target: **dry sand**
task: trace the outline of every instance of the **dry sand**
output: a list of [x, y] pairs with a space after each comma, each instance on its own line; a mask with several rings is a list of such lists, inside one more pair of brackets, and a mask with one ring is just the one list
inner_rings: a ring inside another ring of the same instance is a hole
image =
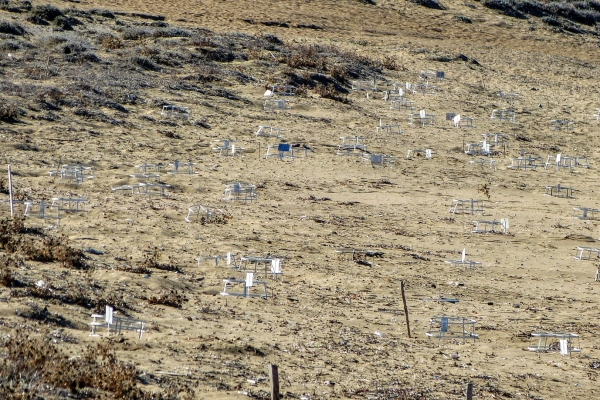
[[[54, 123], [31, 121], [1, 128], [35, 133], [28, 135], [41, 152], [17, 150], [7, 145], [20, 142], [17, 135], [2, 133], [3, 156], [16, 173], [15, 184], [37, 199], [80, 194], [90, 200], [88, 216], [66, 216], [53, 232], [67, 235], [75, 247], [100, 249], [104, 254], [90, 257], [97, 268], [89, 274], [71, 272], [71, 279], [98, 283], [106, 291], [121, 295], [136, 308], [130, 314], [147, 322], [150, 328], [141, 341], [131, 332], [114, 345], [119, 359], [135, 363], [140, 371], [158, 378], [166, 371], [193, 385], [199, 398], [245, 398], [242, 392], [257, 395], [268, 389], [268, 379], [255, 385], [247, 381], [267, 376], [268, 363], [278, 363], [284, 398], [394, 398], [383, 389], [409, 387], [429, 399], [459, 399], [467, 382], [474, 382], [476, 398], [592, 399], [599, 395], [590, 361], [599, 359], [596, 262], [574, 260], [575, 246], [593, 246], [599, 237], [598, 222], [574, 219], [571, 210], [577, 205], [597, 207], [599, 125], [590, 119], [598, 100], [598, 38], [552, 33], [539, 22], [518, 21], [476, 5], [473, 9], [455, 1], [444, 11], [431, 10], [401, 1], [369, 6], [356, 1], [169, 1], [96, 1], [74, 5], [166, 15], [168, 23], [226, 32], [273, 33], [287, 41], [334, 44], [378, 59], [391, 54], [406, 69], [383, 74], [388, 81], [416, 81], [420, 69], [440, 69], [447, 75], [436, 96], [410, 95], [418, 108], [436, 114], [435, 127], [408, 127], [406, 111], [390, 111], [378, 94], [368, 101], [363, 93], [351, 93], [349, 106], [313, 95], [291, 99], [292, 109], [287, 115], [262, 112], [263, 83], [240, 85], [232, 90], [253, 103], [242, 106], [222, 98], [214, 110], [200, 105], [203, 95], [164, 91], [154, 96], [191, 108], [192, 118], [207, 118], [210, 131], [185, 124], [170, 129], [183, 139], [166, 139], [150, 122], [130, 129], [99, 123]], [[269, 300], [220, 297], [223, 278], [242, 275], [207, 261], [198, 266], [193, 258], [231, 251], [243, 255], [283, 255], [284, 281], [269, 281]], [[171, 197], [155, 199], [111, 193], [110, 187], [135, 181], [127, 177], [142, 162], [171, 162], [176, 159], [198, 162], [199, 175], [163, 175], [163, 181], [176, 187]], [[552, 145], [564, 154], [589, 156], [591, 169], [516, 171], [505, 168], [522, 148], [546, 158]], [[290, 162], [264, 159], [257, 149], [275, 141], [253, 136], [259, 123], [282, 127], [288, 140], [308, 143], [316, 152]], [[484, 199], [486, 219], [510, 218], [509, 235], [470, 234], [472, 217], [449, 214], [452, 199]], [[476, 318], [477, 343], [426, 340], [429, 318], [440, 315]], [[495, 157], [496, 171], [473, 166], [462, 150], [463, 142], [479, 141], [485, 131], [510, 135], [508, 153]], [[57, 344], [68, 354], [75, 354], [85, 345], [108, 338], [89, 338], [90, 309], [34, 300], [75, 324], [65, 331], [79, 342]], [[527, 335], [540, 330], [580, 333], [582, 352], [569, 357], [523, 351], [535, 341]], [[365, 135], [369, 150], [398, 156], [394, 168], [374, 168], [357, 158], [334, 155], [340, 136]], [[89, 162], [95, 167], [95, 178], [75, 188], [47, 175], [52, 166], [71, 161]], [[185, 273], [155, 271], [150, 277], [114, 270], [117, 266], [139, 264], [148, 248], [160, 247], [161, 261], [179, 264]], [[225, 225], [185, 223], [186, 207], [197, 203], [221, 207], [233, 216]], [[14, 314], [30, 300], [9, 297], [9, 288], [0, 289], [2, 334], [10, 334], [17, 325], [33, 324]], [[243, 180], [259, 185], [257, 203], [236, 204], [219, 201], [226, 181]], [[504, 107], [495, 94], [500, 90], [519, 93], [515, 125], [490, 121], [490, 110]], [[30, 261], [24, 275], [61, 287], [61, 267]], [[368, 267], [336, 257], [335, 248], [348, 247], [385, 252]], [[166, 289], [177, 289], [188, 299], [181, 309], [148, 304], [143, 298]], [[248, 150], [243, 157], [217, 157], [212, 141], [232, 137]], [[443, 119], [447, 111], [475, 117], [475, 129], [454, 129]], [[544, 197], [544, 186], [558, 184], [576, 188], [575, 199]], [[319, 31], [262, 26], [259, 20], [323, 25]], [[473, 269], [450, 266], [443, 261], [458, 258], [465, 246], [469, 257], [483, 264]], [[375, 134], [379, 120], [401, 123], [403, 135]], [[479, 63], [429, 61], [431, 54], [463, 54]], [[407, 337], [399, 281], [405, 280], [412, 340]], [[548, 121], [564, 117], [576, 122], [572, 131], [551, 132]], [[433, 148], [433, 159], [404, 159], [407, 149]], [[159, 118], [157, 107], [132, 106], [133, 113]], [[455, 305], [422, 301], [441, 295], [460, 299]], [[466, 25], [451, 19], [456, 14], [468, 15], [475, 23]], [[247, 71], [263, 74], [252, 62], [235, 62]], [[158, 391], [159, 382], [153, 377], [145, 388]], [[515, 134], [529, 137], [531, 142], [517, 141]], [[101, 133], [97, 138], [84, 133], [90, 130]], [[488, 184], [489, 200], [480, 189]], [[78, 139], [61, 143], [57, 138]]]

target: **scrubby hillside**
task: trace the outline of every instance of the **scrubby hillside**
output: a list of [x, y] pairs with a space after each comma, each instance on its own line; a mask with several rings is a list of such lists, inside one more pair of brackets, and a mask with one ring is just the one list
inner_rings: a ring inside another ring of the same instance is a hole
[[[463, 399], [466, 382], [473, 382], [476, 398], [594, 398], [600, 354], [594, 340], [598, 327], [594, 261], [573, 261], [574, 246], [595, 246], [599, 222], [572, 218], [575, 205], [594, 206], [598, 189], [598, 123], [591, 116], [599, 104], [598, 2], [339, 0], [141, 1], [37, 2], [0, 0], [0, 156], [12, 167], [17, 218], [9, 217], [6, 172], [0, 178], [0, 377], [0, 398], [268, 398], [267, 364], [278, 363], [283, 398]], [[268, 300], [219, 296], [225, 278], [242, 277], [241, 272], [197, 258], [228, 253], [282, 258], [284, 280], [268, 280]], [[410, 95], [416, 109], [435, 114], [434, 127], [408, 126], [408, 109], [391, 110], [381, 91], [418, 80], [421, 69], [445, 71], [446, 80], [436, 82], [436, 95]], [[475, 318], [479, 342], [436, 342], [425, 338], [430, 318], [439, 314]], [[532, 331], [570, 331], [581, 335], [582, 353], [571, 357], [522, 351], [532, 340]], [[511, 218], [509, 235], [470, 233], [473, 216], [448, 214], [453, 199], [484, 199], [486, 219]], [[116, 315], [144, 320], [148, 325], [141, 341], [134, 332], [90, 338], [91, 314], [103, 313], [106, 305], [114, 307]], [[591, 169], [515, 171], [506, 168], [520, 153], [545, 158], [556, 153], [589, 157]], [[60, 222], [21, 217], [25, 203], [80, 196], [88, 199], [88, 213], [64, 213]], [[111, 191], [113, 187], [139, 184], [131, 174], [142, 163], [162, 164], [160, 181], [170, 185], [169, 196], [155, 197]], [[466, 144], [480, 141], [483, 133], [504, 133], [510, 144], [493, 154], [497, 170], [478, 168], [464, 152]], [[341, 136], [363, 136], [369, 152], [396, 156], [395, 167], [375, 168], [361, 158], [335, 155]], [[266, 149], [280, 140], [255, 136], [259, 124], [283, 128], [285, 141], [311, 152], [290, 162], [264, 157]], [[263, 93], [274, 84], [296, 86], [289, 113], [265, 112]], [[226, 182], [245, 181], [255, 184], [259, 200], [245, 205], [220, 201]], [[93, 166], [93, 178], [75, 186], [50, 173], [68, 162]], [[185, 223], [188, 207], [197, 203], [222, 208], [222, 218]], [[559, 184], [576, 188], [576, 200], [543, 196], [544, 186]], [[475, 118], [475, 129], [455, 129], [444, 117], [447, 112]], [[195, 162], [198, 175], [166, 174], [174, 160]], [[460, 257], [463, 248], [483, 265], [471, 270], [444, 263]], [[165, 104], [189, 108], [190, 120], [173, 119], [160, 114]], [[221, 158], [214, 149], [225, 139], [235, 140], [241, 155]], [[516, 123], [497, 123], [489, 118], [493, 109], [514, 109]], [[352, 80], [375, 80], [380, 90], [368, 93], [350, 90]], [[401, 280], [406, 284], [411, 334], [409, 339], [399, 289]], [[375, 130], [380, 123], [401, 124], [402, 135], [388, 135]], [[552, 118], [574, 122], [567, 131], [549, 131]], [[361, 257], [337, 257], [339, 248], [363, 249]], [[407, 157], [407, 150], [433, 150], [433, 158]], [[498, 96], [499, 91], [520, 94], [514, 103]], [[440, 295], [461, 299], [458, 304], [438, 303]]]

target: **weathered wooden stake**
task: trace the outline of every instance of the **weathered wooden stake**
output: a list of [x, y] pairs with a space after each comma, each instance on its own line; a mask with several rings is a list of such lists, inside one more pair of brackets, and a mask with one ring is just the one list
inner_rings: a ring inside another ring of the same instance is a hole
[[401, 281], [401, 292], [404, 308], [405, 316], [406, 320], [408, 337], [411, 338], [411, 335], [409, 323], [409, 318], [406, 300], [405, 295], [404, 285], [404, 281]]
[[472, 400], [472, 393], [473, 387], [472, 383], [469, 382], [467, 385], [467, 389], [466, 398], [468, 400]]
[[279, 400], [279, 387], [278, 370], [278, 366], [273, 364], [269, 364], [269, 374], [271, 386], [271, 400]]
[[8, 168], [8, 176], [9, 194], [9, 198], [10, 208], [11, 218], [14, 218], [14, 208], [13, 199], [12, 180], [11, 167], [9, 163]]

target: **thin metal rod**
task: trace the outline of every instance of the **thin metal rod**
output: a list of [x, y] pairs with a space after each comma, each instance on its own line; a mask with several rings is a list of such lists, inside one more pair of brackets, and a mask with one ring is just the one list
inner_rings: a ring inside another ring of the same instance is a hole
[[12, 176], [11, 171], [11, 167], [9, 163], [8, 168], [8, 176], [9, 194], [9, 198], [10, 208], [11, 218], [14, 218], [14, 212], [13, 195]]
[[409, 318], [406, 300], [405, 295], [404, 285], [404, 281], [401, 281], [401, 292], [404, 308], [405, 316], [406, 320], [408, 337], [411, 338], [411, 335], [409, 323]]

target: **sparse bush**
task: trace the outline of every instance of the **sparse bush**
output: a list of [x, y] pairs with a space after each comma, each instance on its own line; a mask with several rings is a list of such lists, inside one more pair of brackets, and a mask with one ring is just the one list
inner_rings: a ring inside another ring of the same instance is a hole
[[206, 35], [208, 34], [212, 34], [209, 32], [205, 32], [207, 33], [201, 35], [197, 34], [193, 35], [191, 39], [191, 44], [195, 46], [206, 47], [218, 47], [218, 44], [217, 44], [211, 40], [210, 36]]
[[64, 14], [69, 16], [72, 17], [78, 17], [85, 18], [89, 20], [93, 20], [90, 13], [86, 11], [77, 9], [75, 8], [70, 8], [63, 11]]
[[115, 15], [111, 12], [108, 10], [91, 9], [90, 11], [89, 9], [90, 14], [91, 14], [111, 19], [115, 19]]
[[81, 270], [90, 268], [86, 262], [85, 254], [80, 250], [70, 247], [68, 240], [65, 236], [53, 237], [55, 236], [35, 236], [27, 235], [28, 231], [24, 226], [24, 222], [23, 218], [15, 218], [10, 220], [6, 219], [0, 220], [0, 245], [7, 254], [16, 254], [35, 261], [46, 262], [57, 262], [61, 263], [63, 267], [77, 269]]
[[4, 20], [0, 21], [0, 33], [10, 34], [15, 35], [22, 35], [25, 33], [25, 29], [20, 25], [17, 23]]
[[178, 266], [174, 264], [173, 260], [169, 257], [169, 264], [164, 264], [159, 261], [161, 256], [159, 248], [155, 246], [151, 251], [147, 252], [143, 261], [141, 265], [145, 268], [150, 268], [168, 271], [181, 273], [183, 272]]
[[123, 47], [123, 42], [118, 38], [110, 35], [106, 35], [101, 38], [100, 42], [103, 47], [107, 49], [112, 49], [110, 50], [118, 49]]
[[[11, 335], [6, 344], [6, 354], [0, 366], [0, 394], [12, 397], [15, 392], [28, 394], [31, 398], [52, 397], [64, 397], [64, 389], [77, 397], [91, 389], [102, 391], [106, 395], [110, 394], [114, 398], [142, 399], [150, 397], [136, 387], [136, 380], [137, 372], [134, 366], [118, 361], [110, 344], [98, 344], [87, 348], [80, 357], [68, 357], [48, 341], [38, 337], [30, 337], [18, 330], [16, 335]], [[32, 385], [33, 380], [37, 383]]]
[[152, 29], [140, 27], [127, 27], [122, 30], [122, 38], [125, 40], [139, 40], [145, 38], [154, 37], [154, 30]]
[[473, 21], [469, 18], [465, 16], [461, 15], [454, 15], [453, 18], [454, 20], [465, 23], [471, 24], [472, 22]]
[[31, 11], [32, 6], [30, 1], [26, 0], [18, 1], [4, 0], [0, 0], [0, 10], [4, 10], [10, 12], [18, 13]]
[[339, 64], [335, 64], [328, 67], [328, 71], [332, 78], [336, 79], [339, 82], [343, 84], [347, 83], [349, 80], [349, 71], [347, 66], [345, 65]]
[[7, 122], [14, 122], [18, 120], [19, 112], [18, 107], [1, 99], [0, 100], [0, 121]]
[[223, 62], [231, 62], [236, 59], [236, 55], [231, 51], [227, 49], [219, 47], [215, 48], [204, 48], [202, 47], [198, 49], [205, 58], [210, 61]]
[[116, 270], [126, 272], [140, 274], [145, 274], [149, 275], [153, 273], [152, 272], [151, 270], [143, 266], [133, 267], [125, 265], [123, 266], [119, 266], [115, 267]]
[[[568, 20], [592, 26], [600, 21], [600, 2], [594, 0], [590, 1], [575, 1], [571, 2], [565, 1], [541, 2], [536, 0], [483, 0], [481, 4], [488, 8], [497, 10], [506, 15], [522, 19], [526, 18], [525, 14], [532, 15], [538, 17], [552, 17], [551, 26], [559, 26], [552, 23], [557, 20], [560, 25], [564, 25], [556, 19], [557, 15]], [[562, 27], [569, 30], [579, 30], [578, 28], [566, 25]]]
[[349, 104], [350, 100], [346, 96], [342, 95], [336, 91], [333, 85], [325, 86], [320, 84], [316, 86], [315, 92], [323, 98], [325, 98], [340, 102], [345, 104]]
[[446, 7], [436, 0], [407, 0], [415, 4], [423, 6], [432, 9], [444, 10], [447, 8]]
[[19, 262], [16, 258], [12, 257], [4, 256], [0, 256], [0, 285], [7, 287], [11, 287], [13, 283], [14, 279], [13, 277], [12, 270], [16, 270], [19, 266]]
[[42, 5], [34, 6], [32, 10], [32, 14], [46, 20], [51, 21], [55, 20], [58, 16], [63, 16], [63, 14], [56, 6], [48, 5]]
[[164, 29], [158, 29], [154, 30], [153, 35], [153, 36], [157, 38], [162, 37], [189, 37], [191, 36], [190, 32], [184, 29], [178, 28], [168, 28]]
[[326, 59], [320, 54], [318, 45], [305, 45], [292, 49], [291, 54], [287, 57], [286, 62], [287, 65], [292, 68], [314, 68], [320, 70], [326, 69]]
[[74, 53], [82, 53], [88, 50], [88, 43], [82, 40], [69, 40], [69, 41], [62, 45], [61, 47], [62, 53], [66, 55]]
[[164, 291], [158, 296], [154, 296], [148, 299], [148, 304], [157, 304], [164, 305], [177, 308], [181, 308], [183, 303], [188, 300], [181, 294], [180, 294], [175, 290], [170, 290], [168, 291]]
[[5, 51], [13, 51], [17, 50], [21, 47], [20, 43], [14, 40], [5, 40], [1, 42], [0, 43], [0, 50]]
[[29, 16], [26, 20], [31, 23], [35, 25], [38, 25], [45, 26], [49, 25], [48, 21], [47, 21], [40, 17], [36, 15], [31, 15], [33, 16]]
[[525, 19], [526, 17], [524, 14], [515, 9], [513, 0], [482, 0], [481, 4], [485, 7], [497, 10], [501, 12], [505, 15], [521, 19]]
[[301, 97], [306, 97], [308, 93], [308, 87], [305, 85], [300, 85], [300, 86], [296, 88], [296, 96]]
[[163, 21], [154, 21], [150, 23], [149, 26], [153, 27], [164, 28], [169, 27], [169, 24]]
[[36, 39], [40, 47], [52, 47], [62, 43], [68, 42], [69, 40], [68, 38], [63, 35], [55, 34], [43, 34], [43, 35], [36, 37]]
[[273, 34], [264, 34], [262, 37], [264, 40], [270, 43], [274, 44], [279, 45], [283, 44], [283, 41]]
[[65, 61], [74, 63], [78, 63], [89, 62], [96, 63], [101, 62], [100, 58], [93, 53], [89, 52], [85, 52], [83, 53], [78, 53], [67, 55], [65, 55]]
[[26, 238], [30, 240], [21, 240], [21, 245], [17, 248], [17, 252], [21, 253], [25, 256], [35, 261], [44, 262], [59, 262], [64, 268], [85, 269], [89, 268], [85, 261], [85, 254], [81, 250], [70, 247], [66, 236], [45, 236], [41, 240], [37, 240], [30, 238]]
[[137, 56], [134, 56], [130, 57], [130, 63], [135, 66], [139, 67], [145, 70], [157, 71], [159, 69], [158, 65], [153, 62], [153, 61], [146, 57], [135, 55]]
[[64, 16], [59, 16], [54, 20], [54, 24], [58, 27], [64, 30], [73, 30], [73, 27], [71, 21], [73, 20]]
[[397, 70], [398, 68], [398, 64], [396, 58], [392, 56], [388, 55], [389, 56], [385, 56], [382, 62], [383, 67], [384, 67], [389, 70]]
[[157, 132], [162, 135], [168, 138], [181, 140], [182, 138], [181, 136], [177, 134], [172, 131], [162, 131], [158, 130]]
[[558, 27], [562, 26], [561, 22], [556, 19], [555, 18], [546, 16], [546, 17], [541, 18], [542, 22], [543, 22], [551, 26]]

